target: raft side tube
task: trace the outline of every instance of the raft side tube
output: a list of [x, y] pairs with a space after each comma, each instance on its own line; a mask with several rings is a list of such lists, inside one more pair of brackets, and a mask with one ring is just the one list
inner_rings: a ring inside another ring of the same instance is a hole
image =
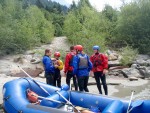
[[[54, 102], [46, 99], [56, 100], [61, 102], [65, 102], [66, 104], [66, 101], [60, 96], [56, 93], [52, 95], [47, 97], [41, 101], [40, 105], [50, 107], [57, 108], [63, 105], [64, 104]], [[67, 99], [69, 98], [69, 95], [67, 91], [62, 90], [58, 92]]]
[[[116, 100], [120, 100], [120, 98], [110, 97], [98, 94], [94, 94], [83, 92], [79, 92], [71, 91], [70, 96], [70, 101], [71, 101], [73, 105], [80, 106], [84, 108], [87, 108], [96, 107], [100, 109], [102, 112], [106, 107], [106, 106]], [[124, 100], [122, 102], [124, 106], [123, 111], [125, 111], [128, 104], [128, 101]]]
[[[6, 112], [10, 113], [14, 112], [12, 113], [18, 113], [18, 111], [25, 111], [22, 109], [26, 109], [23, 107], [30, 103], [28, 99], [27, 98], [26, 92], [28, 88], [29, 89], [30, 89], [39, 95], [42, 96], [46, 97], [48, 95], [43, 91], [42, 90], [42, 89], [29, 78], [18, 78], [20, 79], [13, 80], [8, 82], [4, 84], [3, 89], [3, 104], [4, 108], [6, 111]], [[38, 82], [41, 86], [45, 88], [48, 92], [52, 94], [53, 93], [55, 93], [55, 91], [61, 89], [50, 85], [47, 85], [47, 84], [40, 82]]]
[[123, 107], [124, 107], [122, 102], [118, 100], [116, 100], [112, 102], [106, 106], [106, 108], [101, 112], [104, 113], [123, 113]]

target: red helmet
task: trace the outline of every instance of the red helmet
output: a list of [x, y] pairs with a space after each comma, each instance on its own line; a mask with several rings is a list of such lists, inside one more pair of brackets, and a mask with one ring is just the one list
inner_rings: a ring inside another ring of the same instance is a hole
[[82, 51], [83, 49], [84, 48], [80, 45], [77, 45], [73, 48], [78, 51]]
[[55, 52], [54, 55], [56, 57], [60, 57], [60, 52]]

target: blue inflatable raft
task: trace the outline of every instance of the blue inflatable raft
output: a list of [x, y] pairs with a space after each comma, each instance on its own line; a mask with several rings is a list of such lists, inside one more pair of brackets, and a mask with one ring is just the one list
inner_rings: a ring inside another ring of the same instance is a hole
[[[88, 93], [81, 92], [71, 91], [68, 90], [67, 85], [64, 85], [61, 89], [44, 83], [39, 82], [35, 82], [35, 81], [29, 78], [21, 78], [5, 83], [3, 87], [3, 107], [5, 112], [8, 113], [65, 113], [74, 112], [78, 110], [79, 110], [78, 107], [75, 108], [75, 106], [81, 106], [79, 107], [85, 108], [89, 111], [91, 111], [95, 113], [150, 113], [150, 100], [139, 100], [133, 101], [132, 100], [131, 105], [129, 100], [122, 100], [118, 98], [116, 98], [105, 96]], [[33, 91], [38, 95], [39, 95], [40, 104], [35, 104], [30, 102], [27, 97], [27, 90], [29, 89]], [[127, 112], [127, 110], [129, 106], [129, 110]], [[65, 98], [66, 99], [68, 100], [66, 102]], [[45, 89], [47, 92], [44, 91]]]

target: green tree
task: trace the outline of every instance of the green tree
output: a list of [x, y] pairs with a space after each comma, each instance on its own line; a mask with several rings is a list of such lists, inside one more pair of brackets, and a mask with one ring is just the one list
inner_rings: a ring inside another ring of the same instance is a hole
[[131, 46], [138, 49], [140, 53], [150, 53], [150, 49], [148, 48], [150, 41], [150, 21], [149, 23], [150, 15], [150, 9], [149, 4], [150, 6], [150, 1], [144, 0], [138, 0], [140, 1], [133, 2], [129, 4], [123, 6], [120, 13], [118, 23], [116, 28], [116, 32], [117, 36], [116, 40], [123, 40], [129, 44]]
[[5, 0], [0, 2], [0, 55], [5, 54], [12, 54], [20, 52], [22, 52], [25, 50], [29, 49], [42, 43], [46, 43], [50, 41], [52, 38], [54, 34], [54, 28], [52, 24], [52, 21], [46, 19], [44, 14], [38, 7], [34, 6], [29, 6], [28, 8], [24, 9], [23, 10], [23, 5], [22, 1], [18, 0]]
[[91, 50], [93, 45], [98, 45], [102, 46], [102, 50], [106, 49], [105, 48], [105, 40], [103, 30], [107, 27], [105, 23], [102, 23], [105, 21], [102, 15], [97, 12], [93, 9], [87, 5], [84, 5], [79, 9], [71, 11], [70, 11], [66, 17], [64, 24], [64, 35], [65, 33], [71, 43], [75, 45], [76, 44], [80, 44], [84, 46], [84, 51], [86, 51], [86, 53], [91, 54], [92, 51]]

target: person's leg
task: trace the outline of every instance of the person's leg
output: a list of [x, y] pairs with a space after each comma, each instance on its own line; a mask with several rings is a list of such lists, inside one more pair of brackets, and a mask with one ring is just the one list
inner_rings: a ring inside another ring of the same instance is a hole
[[46, 83], [49, 84], [48, 76], [45, 72]]
[[61, 74], [60, 76], [57, 80], [57, 85], [60, 89], [61, 87]]
[[71, 75], [72, 73], [68, 71], [66, 77], [66, 83], [70, 88], [70, 83]]
[[101, 77], [101, 79], [103, 86], [105, 94], [106, 95], [108, 95], [108, 90], [106, 82], [106, 77], [104, 73]]
[[85, 76], [84, 79], [84, 90], [85, 92], [89, 92], [88, 88], [87, 88], [89, 77], [90, 76]]
[[56, 86], [56, 82], [57, 80], [55, 76], [54, 78], [53, 82], [54, 80], [53, 85]]
[[100, 94], [102, 94], [101, 86], [100, 81], [100, 75], [99, 74], [101, 73], [97, 72], [94, 72], [94, 76], [97, 86], [98, 89]]
[[82, 77], [77, 77], [79, 89], [81, 91], [85, 90], [84, 89], [84, 78]]
[[75, 91], [79, 91], [78, 90], [77, 78], [73, 75], [73, 82], [75, 89]]
[[46, 79], [46, 83], [49, 84], [49, 80], [47, 76]]
[[46, 76], [47, 82], [47, 84], [52, 85], [54, 85], [54, 75], [50, 74]]

